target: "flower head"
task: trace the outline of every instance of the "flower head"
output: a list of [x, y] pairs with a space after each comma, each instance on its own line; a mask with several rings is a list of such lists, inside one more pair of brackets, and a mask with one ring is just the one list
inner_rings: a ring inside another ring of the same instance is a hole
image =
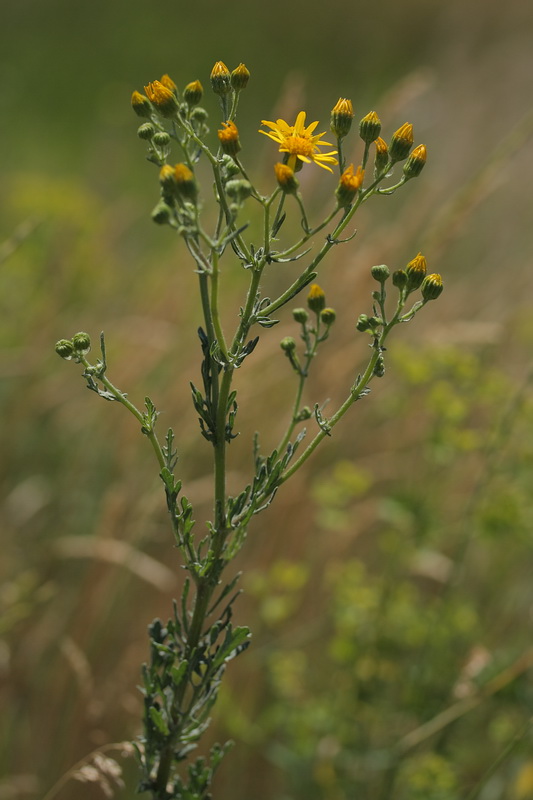
[[286, 163], [293, 171], [296, 167], [298, 158], [301, 162], [308, 163], [313, 162], [327, 170], [332, 171], [328, 164], [337, 164], [336, 150], [325, 153], [320, 153], [320, 148], [324, 146], [331, 146], [331, 142], [321, 141], [326, 132], [316, 135], [312, 134], [318, 124], [318, 120], [305, 127], [306, 112], [301, 111], [298, 115], [294, 125], [290, 125], [282, 119], [278, 119], [275, 123], [270, 121], [262, 120], [262, 123], [271, 129], [270, 131], [259, 131], [279, 144], [279, 151], [287, 154]]
[[168, 117], [173, 116], [178, 108], [176, 99], [173, 91], [159, 81], [155, 80], [144, 87], [146, 94], [151, 102], [162, 116]]
[[336, 193], [340, 206], [344, 207], [350, 204], [353, 200], [357, 192], [363, 184], [364, 178], [364, 171], [360, 165], [357, 168], [355, 174], [353, 164], [350, 164], [348, 168], [343, 172], [340, 178]]
[[240, 151], [241, 147], [239, 139], [239, 133], [237, 127], [234, 122], [230, 120], [227, 122], [222, 122], [222, 129], [218, 130], [217, 133], [223, 152], [229, 155], [234, 156]]

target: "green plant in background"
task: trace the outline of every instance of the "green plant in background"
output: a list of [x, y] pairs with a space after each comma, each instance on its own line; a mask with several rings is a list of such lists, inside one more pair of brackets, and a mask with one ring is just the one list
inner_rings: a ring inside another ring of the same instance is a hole
[[[303, 406], [304, 389], [312, 364], [322, 343], [330, 336], [336, 315], [315, 280], [327, 253], [355, 237], [346, 231], [359, 207], [372, 197], [391, 194], [422, 172], [427, 157], [424, 144], [413, 148], [413, 126], [405, 122], [392, 136], [388, 145], [381, 137], [381, 122], [373, 110], [360, 121], [359, 134], [363, 144], [360, 165], [347, 164], [342, 151], [354, 117], [351, 100], [340, 99], [331, 112], [331, 130], [336, 140], [336, 149], [315, 131], [319, 122], [306, 125], [306, 112], [300, 111], [294, 123], [263, 121], [261, 132], [275, 142], [282, 160], [274, 165], [275, 180], [265, 195], [256, 185], [240, 154], [255, 148], [241, 144], [236, 118], [240, 97], [251, 76], [243, 63], [231, 72], [219, 61], [211, 72], [211, 89], [219, 97], [222, 116], [216, 149], [210, 143], [207, 112], [200, 104], [204, 92], [199, 81], [190, 82], [181, 93], [168, 74], [132, 95], [132, 107], [143, 120], [137, 134], [148, 146], [148, 160], [158, 167], [161, 197], [151, 215], [156, 224], [170, 226], [183, 239], [197, 273], [203, 324], [198, 330], [201, 353], [200, 382], [190, 386], [201, 433], [213, 454], [213, 514], [205, 533], [197, 534], [192, 506], [177, 475], [179, 435], [170, 427], [162, 438], [157, 430], [158, 410], [150, 397], [141, 409], [109, 380], [105, 339], [101, 334], [99, 358], [89, 361], [90, 337], [82, 332], [56, 343], [57, 354], [82, 365], [87, 386], [106, 400], [119, 402], [135, 417], [154, 452], [175, 539], [187, 575], [180, 596], [166, 625], [157, 618], [150, 627], [150, 662], [143, 667], [144, 732], [136, 749], [141, 771], [139, 790], [149, 792], [154, 800], [207, 798], [214, 772], [228, 747], [213, 746], [209, 756], [190, 761], [186, 771], [181, 766], [205, 732], [227, 663], [249, 646], [250, 631], [232, 624], [232, 608], [237, 595], [238, 574], [227, 577], [228, 565], [240, 550], [253, 517], [269, 506], [280, 487], [300, 469], [353, 405], [368, 393], [371, 380], [385, 373], [386, 342], [394, 326], [410, 321], [425, 304], [441, 295], [441, 275], [426, 273], [426, 259], [420, 253], [403, 268], [391, 272], [386, 265], [372, 266], [371, 273], [379, 288], [372, 292], [371, 310], [360, 315], [354, 327], [369, 337], [370, 358], [346, 389], [345, 400], [328, 416], [322, 402]], [[257, 433], [253, 443], [253, 469], [249, 482], [233, 495], [227, 491], [228, 448], [235, 436], [238, 409], [235, 373], [253, 353], [259, 341], [257, 329], [269, 330], [278, 323], [277, 313], [308, 287], [307, 308], [297, 307], [292, 313], [302, 345], [288, 335], [281, 340], [281, 348], [296, 376], [296, 387], [285, 430], [277, 447], [264, 455]], [[331, 198], [331, 209], [321, 221], [314, 224], [296, 174], [314, 164], [331, 173], [338, 166], [339, 177]], [[248, 273], [248, 287], [231, 335], [224, 332], [220, 307], [222, 264], [227, 261], [226, 270], [239, 267]], [[274, 299], [265, 295], [261, 283], [274, 265], [296, 263], [296, 271]], [[283, 238], [292, 214], [301, 230], [287, 243]], [[260, 233], [253, 237], [249, 219], [260, 216]], [[172, 166], [169, 162], [172, 145], [178, 149], [180, 161]], [[211, 193], [218, 209], [212, 221], [209, 214]], [[397, 165], [403, 165], [398, 179], [391, 178]]]

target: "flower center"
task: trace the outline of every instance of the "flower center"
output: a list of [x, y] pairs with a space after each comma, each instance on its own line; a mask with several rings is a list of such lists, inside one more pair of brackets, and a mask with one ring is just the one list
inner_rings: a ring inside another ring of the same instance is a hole
[[294, 135], [286, 138], [285, 144], [288, 153], [296, 155], [303, 155], [309, 157], [313, 155], [314, 149], [312, 141], [302, 136]]

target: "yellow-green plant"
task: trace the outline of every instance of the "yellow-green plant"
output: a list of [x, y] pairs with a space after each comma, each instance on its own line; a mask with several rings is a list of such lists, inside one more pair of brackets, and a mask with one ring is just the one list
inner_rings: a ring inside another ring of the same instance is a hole
[[[360, 315], [354, 329], [369, 335], [371, 352], [367, 363], [346, 390], [345, 399], [329, 417], [318, 401], [312, 410], [302, 402], [306, 380], [320, 345], [329, 337], [336, 315], [315, 279], [328, 252], [354, 238], [344, 234], [359, 207], [373, 196], [390, 195], [421, 172], [426, 160], [426, 147], [413, 147], [413, 126], [406, 122], [392, 136], [388, 145], [381, 137], [381, 122], [373, 110], [360, 121], [359, 134], [363, 144], [360, 165], [346, 164], [342, 147], [350, 132], [354, 115], [351, 100], [340, 98], [331, 112], [330, 128], [336, 140], [336, 148], [315, 132], [318, 122], [306, 125], [306, 113], [300, 110], [294, 123], [263, 120], [261, 132], [276, 144], [280, 159], [265, 195], [256, 185], [240, 157], [247, 152], [235, 122], [241, 94], [251, 77], [243, 63], [231, 72], [221, 61], [216, 63], [210, 75], [211, 89], [219, 97], [222, 117], [214, 149], [207, 124], [208, 112], [199, 105], [204, 92], [199, 81], [190, 82], [181, 93], [168, 74], [132, 94], [132, 109], [144, 120], [137, 132], [148, 148], [148, 159], [158, 167], [161, 197], [151, 216], [157, 224], [170, 226], [183, 239], [198, 276], [200, 305], [204, 321], [198, 332], [201, 350], [200, 387], [190, 384], [201, 433], [213, 452], [213, 516], [204, 534], [196, 534], [192, 507], [176, 474], [177, 454], [172, 427], [161, 440], [156, 429], [158, 411], [149, 396], [141, 410], [109, 380], [105, 341], [101, 334], [99, 359], [89, 362], [90, 337], [82, 332], [56, 344], [58, 355], [81, 364], [88, 387], [105, 399], [123, 404], [136, 419], [153, 449], [164, 490], [173, 533], [188, 575], [170, 620], [165, 625], [157, 618], [150, 627], [150, 662], [143, 667], [144, 733], [136, 748], [142, 775], [138, 791], [150, 792], [153, 800], [208, 798], [212, 775], [226, 748], [215, 746], [208, 757], [191, 762], [185, 775], [179, 767], [205, 731], [227, 662], [249, 646], [249, 628], [232, 626], [232, 607], [237, 595], [237, 577], [226, 578], [226, 568], [242, 546], [252, 517], [270, 505], [278, 489], [301, 467], [354, 403], [366, 395], [371, 381], [385, 372], [385, 343], [395, 325], [409, 321], [427, 303], [442, 292], [441, 275], [426, 273], [426, 259], [420, 253], [403, 268], [391, 273], [386, 265], [374, 265], [370, 271], [377, 284], [370, 313]], [[294, 337], [284, 337], [280, 345], [296, 376], [295, 395], [279, 445], [266, 455], [261, 452], [258, 435], [253, 442], [254, 470], [247, 485], [233, 496], [226, 489], [228, 447], [237, 434], [235, 426], [238, 407], [233, 375], [253, 353], [259, 341], [257, 329], [270, 330], [278, 321], [274, 316], [308, 286], [307, 305], [291, 312], [303, 345], [299, 348]], [[340, 173], [335, 191], [331, 191], [331, 211], [318, 223], [312, 225], [296, 174], [315, 165], [331, 173], [337, 165]], [[219, 305], [222, 260], [249, 273], [249, 285], [231, 336], [223, 330]], [[277, 298], [265, 297], [261, 284], [265, 271], [282, 262], [304, 263]], [[301, 222], [301, 231], [291, 243], [283, 243], [282, 228], [291, 212]], [[203, 222], [202, 210], [213, 192], [218, 211], [212, 225]], [[214, 187], [201, 190], [198, 162], [207, 162]], [[255, 242], [250, 235], [248, 223], [257, 209], [261, 217], [261, 233]], [[172, 145], [178, 149], [180, 162], [173, 165], [169, 162]], [[398, 164], [402, 164], [400, 179], [390, 179]], [[395, 296], [391, 308], [387, 296], [391, 286]]]

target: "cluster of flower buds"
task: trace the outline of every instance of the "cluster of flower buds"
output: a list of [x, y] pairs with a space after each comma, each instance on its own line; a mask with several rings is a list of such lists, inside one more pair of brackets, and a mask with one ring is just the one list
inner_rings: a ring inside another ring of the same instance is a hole
[[56, 353], [65, 360], [70, 360], [74, 358], [77, 362], [86, 355], [88, 354], [91, 348], [91, 343], [89, 335], [84, 332], [78, 332], [73, 336], [71, 340], [63, 339], [59, 340], [55, 346]]

